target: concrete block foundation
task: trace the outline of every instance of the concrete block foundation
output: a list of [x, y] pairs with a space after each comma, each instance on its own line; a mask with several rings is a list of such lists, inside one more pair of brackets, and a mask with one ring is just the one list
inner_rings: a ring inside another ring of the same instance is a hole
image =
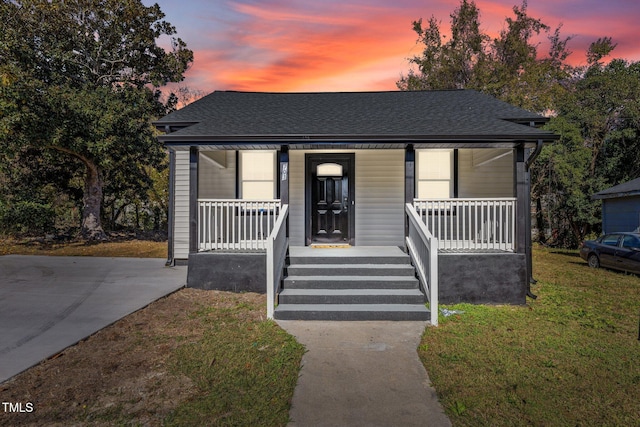
[[200, 289], [239, 292], [249, 292], [266, 293], [266, 253], [228, 253], [202, 252], [190, 254], [188, 262], [187, 287]]
[[484, 253], [472, 254], [440, 253], [438, 258], [439, 280], [439, 302], [443, 304], [467, 303], [480, 304], [513, 304], [520, 305], [526, 303], [526, 293], [528, 280], [525, 254], [511, 253]]

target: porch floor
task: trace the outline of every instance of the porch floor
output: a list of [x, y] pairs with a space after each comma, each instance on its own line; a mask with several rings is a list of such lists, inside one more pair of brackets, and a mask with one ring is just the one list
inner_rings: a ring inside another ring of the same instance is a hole
[[[406, 252], [398, 246], [345, 246], [331, 248], [306, 246], [290, 246], [289, 251], [290, 257], [336, 258], [351, 257], [365, 258], [366, 257], [390, 257], [406, 255]], [[513, 253], [513, 250], [490, 249], [486, 248], [470, 249], [461, 249], [439, 248], [438, 252], [444, 254], [504, 254]]]
[[403, 256], [407, 254], [399, 247], [395, 246], [355, 246], [330, 248], [306, 246], [290, 246], [289, 251], [290, 257], [332, 258], [355, 257], [363, 258], [376, 257], [386, 257]]
[[490, 249], [447, 249], [439, 248], [438, 251], [439, 254], [511, 254], [515, 252], [512, 250]]

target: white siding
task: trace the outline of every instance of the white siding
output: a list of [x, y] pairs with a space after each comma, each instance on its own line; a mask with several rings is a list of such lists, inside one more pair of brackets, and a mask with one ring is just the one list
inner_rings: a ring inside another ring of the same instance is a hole
[[199, 175], [198, 188], [199, 198], [236, 199], [236, 186], [235, 182], [236, 178], [236, 151], [225, 151], [226, 159], [226, 167], [222, 168], [215, 165], [201, 156], [199, 160], [198, 175]]
[[379, 245], [392, 246], [404, 245], [404, 150], [365, 150], [356, 152], [356, 246], [372, 246]]
[[[497, 149], [460, 149], [458, 153], [459, 166], [458, 173], [458, 198], [507, 197], [514, 197], [514, 177], [513, 154], [503, 155], [505, 150]], [[479, 166], [474, 166], [474, 164], [482, 164]], [[492, 158], [496, 160], [487, 161]]]
[[289, 154], [290, 204], [289, 220], [290, 224], [290, 245], [305, 245], [305, 153], [317, 154], [330, 152], [355, 153], [355, 231], [356, 245], [361, 246], [388, 245], [404, 245], [404, 150], [311, 151], [291, 150]]
[[189, 151], [175, 151], [175, 181], [174, 222], [175, 224], [173, 237], [174, 239], [174, 258], [179, 259], [187, 259], [189, 251], [189, 155]]

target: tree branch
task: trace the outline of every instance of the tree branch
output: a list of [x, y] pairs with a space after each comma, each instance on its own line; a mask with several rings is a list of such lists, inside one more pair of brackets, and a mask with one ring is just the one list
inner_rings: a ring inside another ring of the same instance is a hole
[[73, 150], [63, 147], [55, 145], [48, 145], [44, 147], [46, 148], [53, 149], [71, 156], [79, 160], [93, 173], [97, 174], [98, 169], [94, 161], [83, 155]]

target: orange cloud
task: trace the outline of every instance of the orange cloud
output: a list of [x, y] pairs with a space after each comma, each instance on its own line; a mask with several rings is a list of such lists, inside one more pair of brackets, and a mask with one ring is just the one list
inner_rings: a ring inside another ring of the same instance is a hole
[[[427, 3], [422, 0], [369, 1], [357, 0], [310, 2], [275, 0], [252, 2], [241, 0], [220, 0], [225, 8], [218, 19], [210, 25], [205, 33], [199, 30], [195, 52], [195, 63], [188, 72], [185, 84], [204, 90], [289, 91], [396, 90], [395, 82], [410, 68], [406, 58], [420, 54], [421, 49], [411, 28], [412, 21], [422, 18], [426, 21], [433, 15], [441, 21], [441, 30], [446, 36], [450, 23], [450, 13], [461, 4], [459, 0], [433, 0]], [[636, 20], [640, 13], [640, 3], [623, 0], [611, 0], [604, 6], [600, 0], [582, 0], [585, 6], [577, 10], [571, 3], [564, 4], [555, 0], [539, 0], [530, 3], [528, 11], [531, 16], [541, 19], [553, 29], [563, 22], [562, 34], [576, 36], [569, 46], [575, 53], [568, 59], [575, 64], [584, 63], [584, 53], [591, 42], [602, 36], [612, 36], [619, 44], [614, 55], [640, 61]], [[477, 0], [482, 29], [495, 38], [505, 27], [505, 17], [513, 17], [512, 6], [521, 4], [520, 0]], [[539, 54], [545, 54], [545, 39], [541, 36]]]
[[[236, 5], [234, 9], [244, 15], [243, 31], [237, 30], [234, 34], [234, 45], [243, 47], [243, 54], [233, 54], [211, 51], [196, 51], [196, 62], [188, 75], [190, 81], [197, 81], [199, 85], [215, 84], [218, 89], [273, 91], [317, 90], [333, 90], [324, 86], [328, 82], [339, 82], [344, 75], [349, 80], [352, 87], [358, 86], [363, 91], [368, 84], [358, 84], [357, 73], [371, 74], [370, 69], [376, 69], [376, 81], [387, 81], [385, 89], [393, 90], [400, 71], [406, 68], [406, 57], [411, 55], [410, 50], [416, 40], [410, 29], [412, 17], [399, 15], [389, 8], [343, 6], [336, 14], [320, 15], [263, 4], [259, 7], [254, 5]], [[389, 59], [394, 60], [398, 69], [384, 78], [379, 64], [388, 63]]]

